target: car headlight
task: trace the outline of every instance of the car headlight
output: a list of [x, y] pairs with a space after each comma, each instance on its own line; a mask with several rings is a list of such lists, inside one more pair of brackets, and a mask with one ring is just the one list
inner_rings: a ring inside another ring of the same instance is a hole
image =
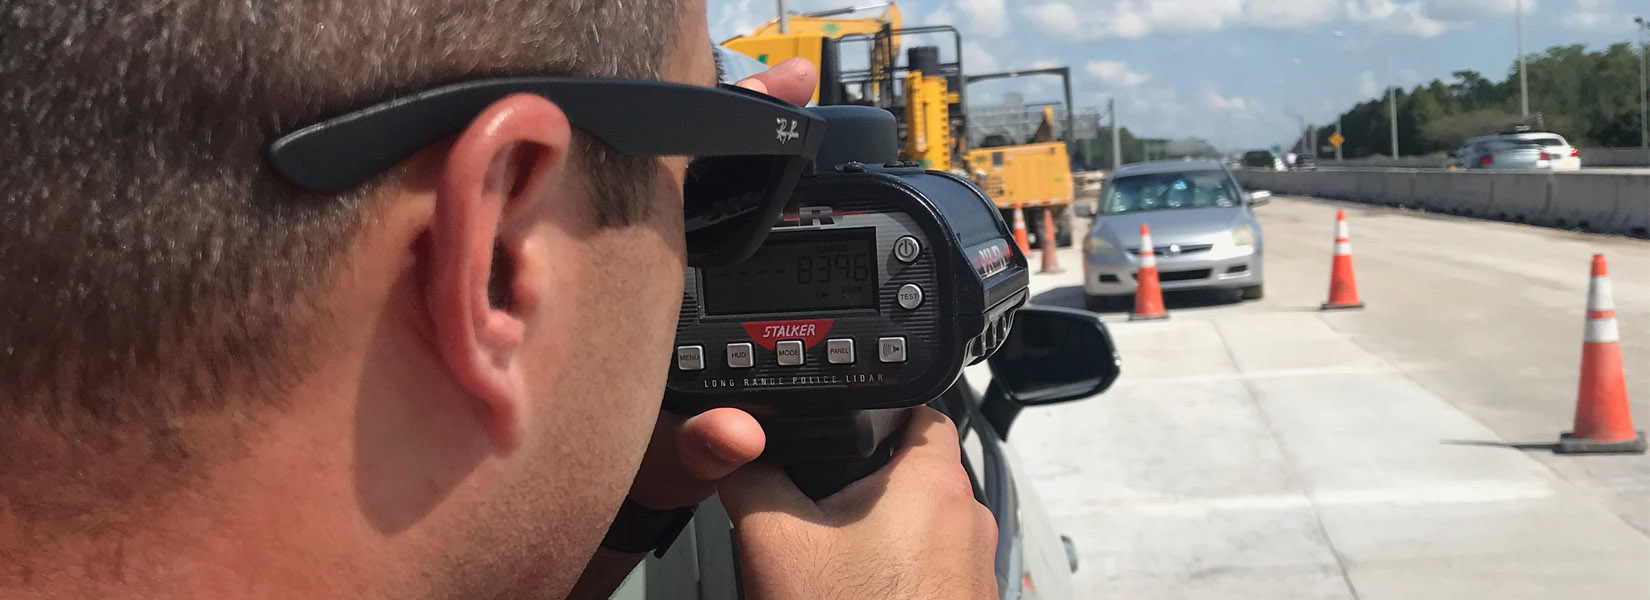
[[1097, 256], [1101, 255], [1108, 256], [1115, 255], [1117, 251], [1116, 247], [1104, 238], [1097, 235], [1089, 235], [1084, 242], [1083, 251], [1086, 256]]
[[1237, 228], [1232, 231], [1232, 247], [1245, 247], [1255, 245], [1255, 231], [1249, 226], [1245, 225]]

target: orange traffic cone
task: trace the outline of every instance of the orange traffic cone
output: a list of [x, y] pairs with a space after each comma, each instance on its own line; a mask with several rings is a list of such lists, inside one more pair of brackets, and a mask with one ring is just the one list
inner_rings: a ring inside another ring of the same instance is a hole
[[1017, 204], [1014, 209], [1012, 228], [1012, 232], [1016, 243], [1022, 255], [1029, 257], [1030, 251], [1027, 231], [1023, 211], [1021, 206]]
[[1141, 237], [1141, 244], [1139, 252], [1140, 261], [1137, 277], [1137, 286], [1134, 308], [1129, 320], [1151, 320], [1168, 318], [1163, 301], [1153, 247], [1148, 226], [1143, 222], [1140, 227]]
[[1359, 299], [1354, 273], [1348, 227], [1344, 210], [1338, 210], [1332, 270], [1328, 302], [1322, 305], [1321, 310], [1352, 309], [1360, 309], [1365, 306]]
[[1619, 336], [1606, 260], [1602, 254], [1593, 254], [1592, 265], [1577, 404], [1573, 431], [1563, 433], [1555, 451], [1562, 454], [1583, 453], [1644, 453], [1647, 447], [1645, 433], [1633, 430], [1619, 344]]
[[1042, 227], [1039, 237], [1042, 255], [1042, 262], [1041, 273], [1048, 274], [1055, 274], [1063, 272], [1058, 263], [1057, 232], [1052, 214], [1054, 210], [1046, 208], [1042, 211], [1043, 219]]

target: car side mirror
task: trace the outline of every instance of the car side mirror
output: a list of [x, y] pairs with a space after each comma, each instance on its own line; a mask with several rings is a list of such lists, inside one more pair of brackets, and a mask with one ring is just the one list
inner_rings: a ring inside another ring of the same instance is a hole
[[1089, 397], [1103, 392], [1115, 382], [1121, 373], [1120, 359], [1108, 330], [1098, 314], [1064, 307], [1028, 306], [1018, 310], [1009, 336], [988, 362], [994, 379], [981, 404], [981, 412], [1001, 438], [1005, 439], [1014, 419], [1024, 407], [1062, 403]]
[[1250, 191], [1247, 196], [1250, 206], [1262, 206], [1270, 203], [1273, 195], [1272, 192], [1266, 190]]
[[1076, 215], [1081, 218], [1093, 218], [1096, 214], [1096, 209], [1092, 204], [1086, 203], [1077, 203], [1074, 208]]

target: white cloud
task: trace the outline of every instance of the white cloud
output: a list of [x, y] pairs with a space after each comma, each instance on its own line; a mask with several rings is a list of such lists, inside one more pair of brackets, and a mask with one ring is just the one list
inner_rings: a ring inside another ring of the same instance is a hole
[[1253, 118], [1253, 111], [1256, 107], [1254, 102], [1240, 97], [1228, 97], [1219, 93], [1213, 85], [1206, 84], [1200, 88], [1200, 98], [1203, 105], [1208, 110], [1219, 113], [1225, 113], [1231, 117], [1246, 119]]
[[[1423, 0], [1427, 13], [1441, 20], [1450, 21], [1470, 21], [1481, 20], [1487, 17], [1498, 18], [1513, 15], [1516, 11], [1520, 0]], [[1539, 6], [1537, 0], [1522, 0], [1523, 10], [1526, 15], [1534, 14]]]
[[941, 7], [928, 15], [923, 21], [923, 25], [954, 25], [956, 21], [954, 13], [946, 7]]
[[1600, 31], [1619, 27], [1625, 29], [1631, 21], [1624, 11], [1618, 12], [1614, 0], [1573, 0], [1573, 6], [1562, 19], [1565, 26], [1572, 29]]
[[1281, 2], [1262, 0], [1034, 0], [1022, 9], [1025, 16], [1044, 33], [1072, 40], [1136, 39], [1157, 33], [1203, 33], [1234, 26], [1250, 26], [1267, 29], [1306, 29], [1326, 23], [1341, 15], [1341, 0], [1305, 0], [1294, 2]]
[[1034, 59], [1030, 64], [1030, 68], [1035, 69], [1046, 69], [1061, 66], [1062, 63], [1054, 59], [1048, 58]]
[[1085, 72], [1096, 79], [1105, 87], [1109, 89], [1125, 89], [1138, 87], [1151, 79], [1149, 74], [1133, 70], [1125, 63], [1118, 61], [1102, 61], [1089, 61], [1084, 67]]
[[1370, 98], [1378, 96], [1382, 93], [1382, 88], [1378, 82], [1373, 71], [1367, 70], [1359, 74], [1356, 79], [1357, 88], [1359, 96], [1365, 98]]
[[1421, 2], [1396, 2], [1392, 0], [1349, 0], [1347, 5], [1348, 15], [1351, 20], [1369, 24], [1386, 32], [1425, 38], [1432, 38], [1443, 34], [1449, 28], [1446, 24], [1429, 16]]
[[1007, 34], [1010, 28], [1010, 23], [1005, 0], [955, 0], [953, 6], [968, 18], [968, 27], [967, 31], [970, 36], [978, 36], [990, 39], [999, 38]]
[[977, 40], [967, 39], [962, 46], [965, 71], [969, 74], [998, 72], [1002, 70], [1001, 62]]

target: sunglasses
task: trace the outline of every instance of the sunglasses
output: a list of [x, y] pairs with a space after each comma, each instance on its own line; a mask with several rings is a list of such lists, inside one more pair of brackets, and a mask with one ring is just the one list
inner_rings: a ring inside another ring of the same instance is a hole
[[808, 111], [771, 96], [725, 84], [715, 88], [657, 81], [555, 77], [525, 77], [481, 80], [443, 86], [341, 115], [282, 136], [268, 147], [268, 159], [274, 170], [293, 184], [310, 191], [335, 194], [356, 187], [434, 143], [460, 133], [486, 106], [515, 93], [531, 93], [555, 101], [573, 125], [622, 154], [639, 157], [692, 156], [684, 188], [683, 208], [690, 267], [724, 266], [748, 258], [767, 236], [804, 171], [817, 155], [824, 133], [824, 121]]

